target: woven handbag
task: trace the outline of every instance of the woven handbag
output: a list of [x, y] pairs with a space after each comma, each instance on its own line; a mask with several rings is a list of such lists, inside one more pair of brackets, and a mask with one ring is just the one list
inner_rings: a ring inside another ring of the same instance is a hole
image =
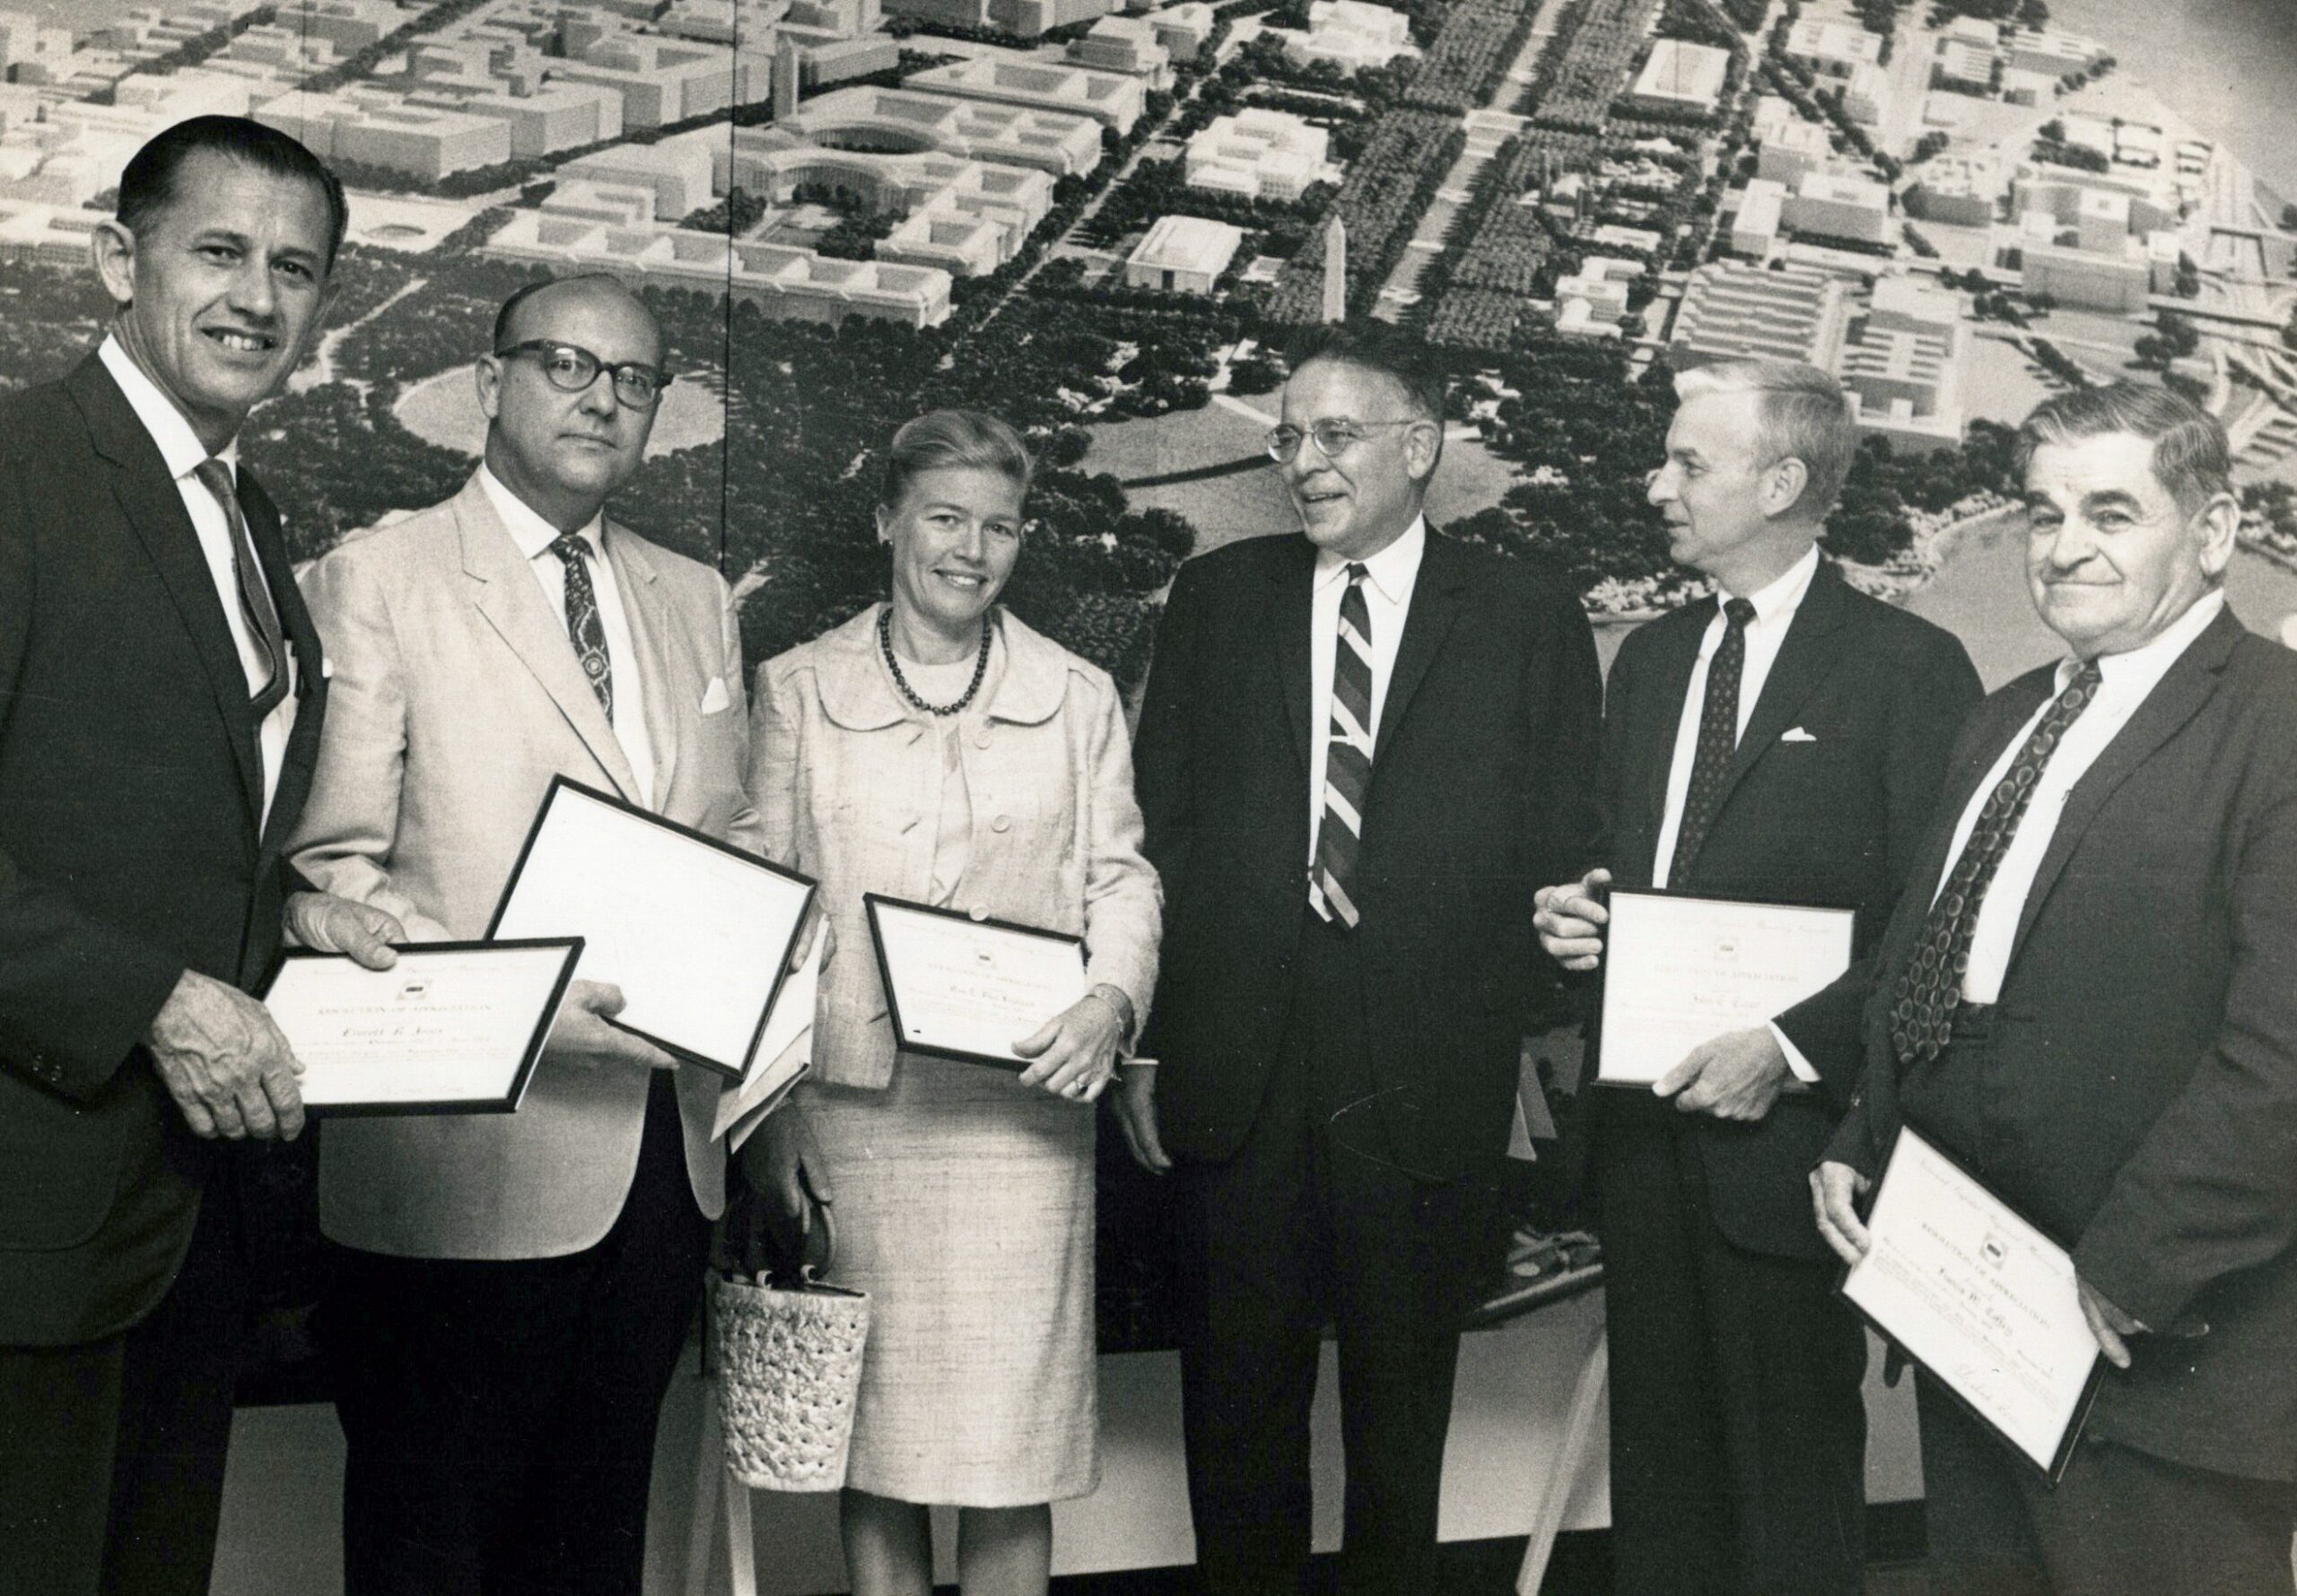
[[750, 1488], [787, 1491], [830, 1491], [843, 1487], [870, 1314], [868, 1294], [825, 1284], [817, 1278], [834, 1258], [834, 1243], [826, 1206], [814, 1208], [821, 1260], [799, 1263], [792, 1275], [716, 1276], [713, 1320], [721, 1377], [721, 1401], [728, 1466], [737, 1479]]

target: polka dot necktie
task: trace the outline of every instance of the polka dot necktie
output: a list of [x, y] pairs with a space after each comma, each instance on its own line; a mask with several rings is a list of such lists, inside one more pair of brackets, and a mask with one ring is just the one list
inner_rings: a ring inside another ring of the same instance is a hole
[[1373, 748], [1371, 734], [1373, 676], [1369, 611], [1363, 589], [1368, 571], [1362, 563], [1349, 563], [1345, 569], [1349, 582], [1341, 598], [1332, 688], [1323, 810], [1309, 888], [1311, 906], [1323, 919], [1353, 929], [1361, 918], [1353, 893]]
[[613, 694], [610, 661], [592, 580], [588, 564], [590, 548], [578, 533], [562, 533], [548, 547], [565, 565], [564, 604], [568, 631], [582, 667], [610, 722], [613, 717]]
[[1898, 981], [1891, 1016], [1892, 1045], [1900, 1060], [1908, 1062], [1935, 1060], [1951, 1041], [1953, 1011], [1959, 1002], [1979, 909], [2048, 761], [2068, 727], [2094, 698], [2101, 678], [2095, 659], [2084, 662], [2042, 718], [1982, 807], [1961, 852], [1924, 922], [1915, 953]]
[[1734, 597], [1722, 606], [1727, 627], [1708, 667], [1690, 781], [1686, 794], [1668, 876], [1669, 885], [1681, 889], [1716, 816], [1738, 741], [1738, 701], [1745, 656], [1745, 630], [1756, 614], [1750, 600]]

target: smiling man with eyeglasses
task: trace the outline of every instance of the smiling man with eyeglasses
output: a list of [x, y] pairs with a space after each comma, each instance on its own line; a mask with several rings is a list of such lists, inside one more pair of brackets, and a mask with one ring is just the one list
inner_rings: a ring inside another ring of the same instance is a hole
[[[622, 1005], [613, 970], [583, 964], [518, 1114], [345, 1121], [330, 1125], [321, 1159], [319, 1207], [333, 1265], [322, 1325], [347, 1444], [344, 1562], [347, 1596], [527, 1589], [638, 1596], [655, 1417], [698, 1294], [710, 1222], [722, 1208], [723, 1147], [712, 1141], [716, 1079], [607, 1023]], [[481, 937], [550, 781], [563, 774], [712, 836], [755, 849], [760, 833], [739, 784], [747, 743], [738, 637], [728, 587], [716, 571], [655, 546], [605, 515], [605, 503], [639, 468], [666, 378], [659, 328], [644, 305], [616, 280], [591, 275], [538, 283], [507, 301], [476, 379], [489, 425], [483, 464], [454, 500], [345, 542], [305, 579], [310, 607], [336, 667], [336, 699], [293, 855], [310, 879], [397, 913], [416, 940]]]
[[1542, 870], [1591, 850], [1599, 684], [1591, 633], [1575, 596], [1527, 567], [1440, 535], [1421, 512], [1443, 448], [1444, 383], [1412, 342], [1372, 327], [1329, 332], [1296, 356], [1267, 448], [1301, 522], [1299, 535], [1243, 539], [1183, 566], [1160, 628], [1137, 743], [1137, 787], [1167, 904], [1163, 978], [1141, 1049], [1163, 1061], [1154, 1095], [1122, 1105], [1141, 1162], [1172, 1169], [1190, 1230], [1203, 1313], [1183, 1349], [1188, 1475], [1201, 1568], [1212, 1596], [1299, 1591], [1310, 1548], [1309, 1419], [1323, 1322], [1337, 1328], [1348, 1481], [1341, 1590], [1350, 1596], [1435, 1591], [1436, 1513], [1463, 1307], [1499, 1263], [1485, 1181], [1508, 1140], [1521, 1035], [1545, 1027], [1530, 923]]

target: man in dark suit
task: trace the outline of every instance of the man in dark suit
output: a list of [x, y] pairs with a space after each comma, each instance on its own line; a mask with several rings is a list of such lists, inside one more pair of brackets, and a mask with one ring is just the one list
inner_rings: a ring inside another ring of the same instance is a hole
[[263, 1007], [248, 995], [290, 929], [304, 941], [387, 965], [389, 916], [291, 887], [279, 847], [302, 806], [324, 709], [325, 673], [269, 500], [235, 465], [233, 439], [249, 409], [284, 384], [319, 326], [346, 214], [340, 188], [318, 159], [286, 135], [236, 118], [181, 123], [146, 144], [122, 173], [117, 218], [96, 228], [95, 264], [118, 310], [104, 344], [62, 381], [28, 390], [0, 409], [0, 1592], [205, 1592], [213, 1553], [247, 1279], [219, 1139], [293, 1138], [302, 1122], [295, 1060]]
[[2290, 1592], [2297, 1492], [2297, 658], [2247, 632], [2226, 608], [2222, 585], [2240, 524], [2223, 431], [2212, 416], [2163, 389], [2118, 385], [2057, 395], [2030, 416], [2018, 439], [2031, 523], [2026, 569], [2036, 606], [2070, 657], [2022, 676], [1986, 701], [1956, 746], [1940, 806], [1879, 957], [1860, 1097], [1811, 1180], [1822, 1230], [1847, 1260], [1868, 1241], [1856, 1207], [1902, 1123], [1917, 1125], [2043, 1231], [2071, 1243], [2082, 1307], [2109, 1366], [2070, 1464], [2056, 1489], [1924, 1379], [1918, 1386], [1933, 1589], [1974, 1593], [2155, 1592], [2228, 1596]]
[[[1855, 951], [1876, 942], [1910, 870], [1958, 728], [1981, 691], [1962, 646], [1943, 630], [1851, 589], [1815, 547], [1854, 456], [1856, 429], [1838, 380], [1801, 362], [1747, 359], [1699, 367], [1676, 379], [1680, 405], [1648, 495], [1668, 519], [1673, 557], [1714, 580], [1717, 594], [1631, 633], [1614, 659], [1606, 700], [1603, 785], [1610, 868], [1540, 895], [1542, 942], [1568, 968], [1591, 969], [1601, 957], [1602, 883], [1856, 909]], [[1760, 1026], [1720, 1034], [1693, 1051], [1648, 1093], [1603, 1089], [1591, 1096], [1611, 1344], [1611, 1518], [1615, 1588], [1627, 1596], [1713, 1592], [1717, 1596], [1854, 1596], [1863, 1586], [1865, 1336], [1834, 1289], [1836, 1269], [1807, 1212], [1805, 1175], [1850, 1097], [1858, 1069], [1865, 966]]]
[[1573, 595], [1528, 568], [1454, 543], [1427, 527], [1420, 507], [1443, 445], [1443, 386], [1410, 347], [1342, 331], [1296, 359], [1270, 446], [1304, 526], [1303, 535], [1240, 541], [1183, 566], [1164, 614], [1138, 737], [1138, 788], [1168, 907], [1164, 972], [1145, 1049], [1164, 1060], [1145, 1144], [1170, 1149], [1202, 1251], [1203, 1319], [1183, 1352], [1187, 1459], [1201, 1565], [1215, 1592], [1297, 1592], [1310, 1551], [1309, 1414], [1326, 1315], [1337, 1327], [1348, 1482], [1342, 1589], [1351, 1592], [1428, 1592], [1463, 1292], [1498, 1262], [1475, 1194], [1508, 1137], [1519, 1044], [1533, 1008], [1533, 892], [1589, 858], [1599, 685], [1591, 633]]

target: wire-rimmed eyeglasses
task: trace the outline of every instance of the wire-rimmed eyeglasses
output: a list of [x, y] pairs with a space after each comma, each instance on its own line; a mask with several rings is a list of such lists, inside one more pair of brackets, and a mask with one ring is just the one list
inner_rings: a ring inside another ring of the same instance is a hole
[[625, 362], [609, 365], [591, 352], [581, 346], [553, 340], [535, 339], [512, 344], [493, 352], [500, 359], [528, 353], [536, 355], [546, 379], [555, 388], [569, 394], [588, 391], [602, 371], [609, 374], [616, 401], [627, 407], [641, 410], [652, 409], [673, 379], [672, 376], [643, 362]]
[[1278, 464], [1289, 463], [1298, 453], [1304, 439], [1313, 440], [1317, 450], [1327, 458], [1335, 458], [1374, 430], [1414, 425], [1422, 417], [1372, 422], [1326, 420], [1316, 422], [1305, 431], [1287, 424], [1272, 428], [1265, 437], [1265, 452]]

